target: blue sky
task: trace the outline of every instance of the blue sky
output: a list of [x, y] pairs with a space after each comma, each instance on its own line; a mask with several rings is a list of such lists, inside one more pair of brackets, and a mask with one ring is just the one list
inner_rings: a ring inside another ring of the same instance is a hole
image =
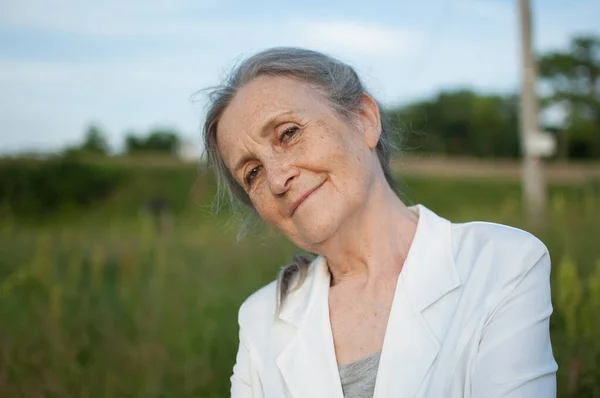
[[[105, 131], [112, 145], [118, 150], [127, 131], [145, 132], [154, 127], [175, 128], [191, 141], [199, 142], [204, 102], [201, 96], [192, 102], [192, 95], [198, 90], [217, 83], [235, 61], [262, 49], [274, 46], [300, 46], [327, 52], [355, 66], [374, 95], [389, 106], [427, 97], [445, 88], [468, 87], [484, 91], [509, 92], [517, 90], [519, 81], [518, 18], [516, 0], [320, 1], [312, 0], [299, 2], [207, 0], [106, 0], [99, 2], [80, 0], [0, 0], [0, 153], [30, 150], [52, 150], [79, 142], [89, 123], [97, 124]], [[578, 34], [600, 34], [600, 0], [532, 0], [534, 15], [534, 45], [537, 51], [566, 48], [572, 36]]]

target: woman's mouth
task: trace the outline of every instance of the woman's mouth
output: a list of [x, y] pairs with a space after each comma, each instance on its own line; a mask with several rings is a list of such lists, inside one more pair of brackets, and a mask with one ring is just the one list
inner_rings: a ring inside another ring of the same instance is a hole
[[290, 207], [290, 215], [293, 216], [296, 210], [307, 198], [321, 187], [325, 182], [324, 180], [323, 182], [312, 188], [303, 193], [300, 197], [293, 202]]

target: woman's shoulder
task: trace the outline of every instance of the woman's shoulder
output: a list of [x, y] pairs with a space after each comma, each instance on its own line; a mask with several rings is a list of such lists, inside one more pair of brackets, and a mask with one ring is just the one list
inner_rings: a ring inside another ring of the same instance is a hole
[[531, 233], [519, 228], [493, 222], [479, 221], [474, 221], [463, 223], [452, 223], [453, 248], [457, 251], [467, 249], [476, 252], [490, 250], [508, 256], [530, 253], [530, 252], [541, 255], [548, 251], [545, 244], [537, 237]]
[[241, 305], [239, 309], [238, 318], [241, 327], [251, 325], [257, 322], [262, 322], [274, 318], [277, 303], [276, 294], [277, 283], [275, 280], [260, 288], [247, 297]]
[[546, 245], [534, 235], [524, 230], [506, 225], [490, 222], [477, 221], [458, 224], [452, 224], [452, 246], [456, 267], [460, 275], [461, 280], [475, 282], [486, 287], [488, 294], [496, 290], [506, 292], [514, 288], [536, 266], [546, 268], [548, 276], [550, 272], [550, 256]]
[[[240, 325], [242, 328], [247, 325], [267, 325], [279, 317], [278, 310], [280, 290], [286, 285], [281, 280], [286, 278], [286, 272], [293, 264], [289, 264], [282, 268], [277, 279], [260, 288], [253, 293], [244, 301], [240, 307], [238, 316]], [[288, 297], [285, 301], [287, 304], [293, 296], [303, 302], [310, 290], [308, 280], [312, 280], [318, 275], [322, 275], [315, 271], [327, 269], [324, 264], [323, 257], [319, 256], [311, 260], [301, 257], [305, 267], [304, 272], [294, 272], [291, 281], [292, 288], [288, 288]]]

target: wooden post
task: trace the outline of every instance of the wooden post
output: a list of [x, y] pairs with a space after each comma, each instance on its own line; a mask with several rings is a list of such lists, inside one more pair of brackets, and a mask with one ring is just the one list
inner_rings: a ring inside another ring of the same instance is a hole
[[545, 220], [547, 204], [547, 189], [543, 166], [542, 154], [535, 150], [535, 140], [540, 137], [538, 117], [538, 101], [535, 88], [537, 72], [537, 67], [532, 48], [531, 29], [531, 12], [528, 0], [518, 0], [520, 17], [522, 82], [521, 89], [520, 124], [522, 156], [522, 187], [524, 206], [529, 225], [535, 228], [542, 226]]

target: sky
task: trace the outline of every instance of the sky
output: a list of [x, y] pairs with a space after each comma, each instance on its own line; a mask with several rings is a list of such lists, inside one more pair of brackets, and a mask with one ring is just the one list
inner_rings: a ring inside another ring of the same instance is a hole
[[[444, 89], [469, 88], [485, 92], [510, 93], [518, 90], [520, 79], [520, 53], [517, 0], [369, 0], [306, 0], [302, 1], [184, 0], [0, 0], [0, 153], [32, 151], [54, 151], [80, 142], [87, 128], [93, 124], [102, 128], [114, 150], [120, 150], [126, 132], [146, 133], [154, 128], [173, 128], [192, 143], [199, 145], [206, 97], [198, 91], [217, 84], [236, 63], [255, 52], [274, 46], [298, 46], [325, 52], [355, 67], [372, 94], [386, 106], [396, 106], [429, 97]], [[533, 15], [533, 45], [537, 52], [567, 49], [572, 37], [579, 34], [600, 35], [600, 0], [531, 0]]]

